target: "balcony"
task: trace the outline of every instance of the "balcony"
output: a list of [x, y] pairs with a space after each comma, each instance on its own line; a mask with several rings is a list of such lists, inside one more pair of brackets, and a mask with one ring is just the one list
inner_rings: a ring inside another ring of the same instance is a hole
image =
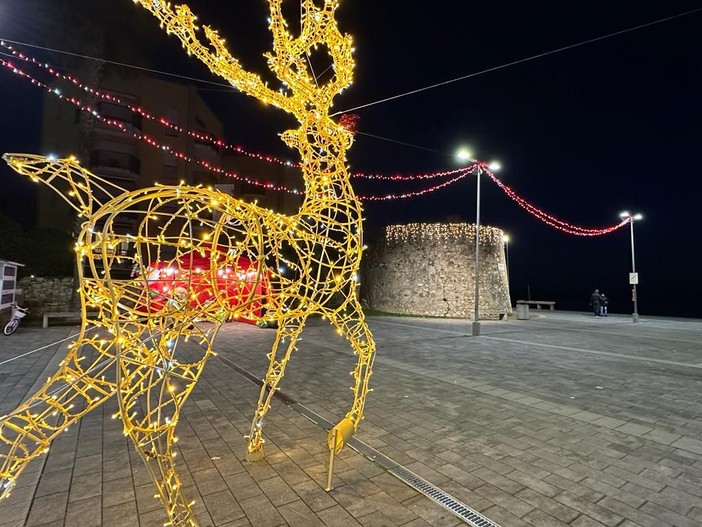
[[96, 150], [91, 153], [90, 160], [91, 168], [98, 174], [110, 179], [114, 179], [125, 180], [131, 182], [135, 182], [140, 175], [141, 163], [138, 158], [128, 153], [105, 150]]
[[204, 157], [209, 160], [213, 160], [218, 158], [220, 151], [220, 147], [216, 144], [217, 138], [208, 132], [204, 131], [198, 131], [197, 133], [199, 137], [194, 136], [193, 139], [196, 155], [201, 158]]
[[[97, 110], [100, 115], [106, 119], [118, 121], [125, 125], [128, 131], [131, 127], [134, 131], [142, 129], [142, 116], [138, 113], [131, 110], [127, 107], [122, 105], [102, 101], [97, 104]], [[106, 129], [109, 125], [105, 125]]]

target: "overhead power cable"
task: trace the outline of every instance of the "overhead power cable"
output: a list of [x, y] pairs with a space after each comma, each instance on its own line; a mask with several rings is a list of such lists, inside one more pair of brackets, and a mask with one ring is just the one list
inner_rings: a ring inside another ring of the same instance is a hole
[[225, 87], [235, 89], [231, 85], [183, 75], [169, 72], [135, 65], [122, 62], [107, 60], [107, 59], [60, 50], [59, 49], [46, 47], [0, 37], [0, 40], [14, 44], [70, 56], [87, 59], [139, 70], [183, 79], [221, 87]]
[[507, 68], [516, 65], [572, 49], [634, 31], [700, 12], [702, 8], [692, 10], [688, 11], [632, 27], [565, 46], [506, 63], [501, 65], [492, 67], [441, 82], [388, 97], [379, 100], [354, 107], [334, 113], [332, 116], [338, 115], [377, 105], [394, 100], [412, 95], [457, 82]]

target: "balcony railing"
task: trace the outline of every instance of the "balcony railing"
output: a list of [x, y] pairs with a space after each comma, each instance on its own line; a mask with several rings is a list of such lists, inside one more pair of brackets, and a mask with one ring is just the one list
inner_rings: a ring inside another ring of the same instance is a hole
[[98, 112], [105, 118], [120, 121], [125, 124], [130, 125], [135, 128], [141, 130], [142, 124], [142, 117], [139, 113], [135, 112], [124, 106], [112, 103], [102, 101], [98, 103]]
[[140, 160], [131, 154], [106, 150], [96, 150], [91, 153], [90, 159], [91, 167], [97, 170], [102, 169], [115, 169], [119, 171], [130, 172], [136, 176], [140, 175]]

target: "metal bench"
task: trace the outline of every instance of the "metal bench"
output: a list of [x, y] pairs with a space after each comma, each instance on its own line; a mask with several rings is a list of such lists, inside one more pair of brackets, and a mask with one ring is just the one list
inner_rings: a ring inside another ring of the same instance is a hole
[[548, 306], [550, 310], [555, 310], [555, 301], [548, 301], [526, 300], [517, 300], [517, 304], [535, 305], [537, 309], [541, 309], [541, 306]]
[[[47, 328], [49, 323], [49, 319], [52, 318], [81, 319], [81, 312], [75, 311], [70, 312], [50, 312], [44, 313], [43, 318], [43, 322], [42, 327]], [[86, 313], [89, 318], [93, 318], [97, 316], [97, 312], [88, 312]]]

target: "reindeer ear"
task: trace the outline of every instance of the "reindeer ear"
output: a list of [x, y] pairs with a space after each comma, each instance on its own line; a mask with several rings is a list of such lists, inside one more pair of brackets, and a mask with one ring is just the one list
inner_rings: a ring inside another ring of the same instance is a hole
[[279, 135], [283, 142], [288, 146], [294, 149], [297, 149], [300, 143], [299, 136], [299, 132], [296, 130], [288, 130]]

